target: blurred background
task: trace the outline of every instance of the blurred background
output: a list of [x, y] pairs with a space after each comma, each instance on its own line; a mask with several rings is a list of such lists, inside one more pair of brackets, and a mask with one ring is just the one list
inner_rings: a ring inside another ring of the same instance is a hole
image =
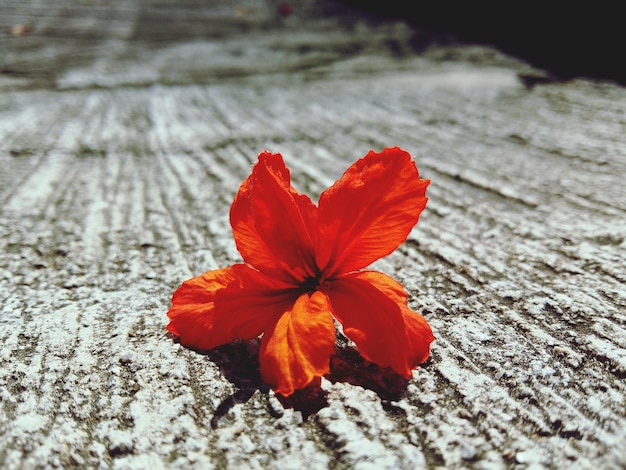
[[[54, 2], [33, 0], [20, 1], [2, 0], [0, 4], [0, 80], [28, 77], [41, 80], [57, 74], [68, 66], [93, 57], [96, 48], [116, 48], [115, 40], [128, 39], [163, 43], [186, 39], [230, 36], [253, 29], [296, 28], [304, 21], [340, 21], [332, 26], [337, 29], [348, 28], [356, 21], [399, 20], [409, 23], [416, 29], [408, 44], [419, 50], [434, 44], [464, 43], [490, 45], [546, 71], [548, 80], [563, 80], [583, 76], [626, 83], [626, 69], [623, 58], [624, 30], [617, 4], [586, 4], [582, 6], [549, 4], [539, 6], [533, 3], [417, 2], [366, 0], [240, 0], [236, 1], [198, 0], [184, 0], [177, 2], [110, 0], [63, 0]], [[80, 49], [72, 48], [71, 43], [80, 45]]]
[[451, 33], [450, 39], [493, 45], [507, 53], [520, 57], [562, 79], [583, 76], [616, 80], [622, 83], [626, 82], [626, 66], [623, 59], [626, 37], [622, 14], [617, 3], [605, 2], [582, 3], [536, 2], [410, 2], [399, 0], [339, 0], [344, 3], [383, 17], [403, 18], [422, 29], [440, 34]]

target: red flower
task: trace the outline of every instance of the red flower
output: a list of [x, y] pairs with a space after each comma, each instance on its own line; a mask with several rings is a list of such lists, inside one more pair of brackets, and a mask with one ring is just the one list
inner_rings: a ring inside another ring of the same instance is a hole
[[290, 174], [280, 154], [261, 153], [248, 178], [242, 183], [231, 207], [230, 218], [236, 245], [245, 263], [209, 272], [186, 281], [173, 295], [167, 330], [179, 337], [183, 346], [206, 350], [240, 339], [250, 339], [262, 335], [259, 357], [262, 376], [278, 393], [287, 396], [328, 372], [335, 341], [335, 319], [342, 324], [344, 334], [352, 340], [366, 359], [409, 378], [413, 369], [428, 358], [430, 344], [434, 338], [426, 319], [407, 307], [407, 294], [399, 283], [383, 273], [361, 269], [396, 249], [407, 237], [427, 202], [425, 194], [429, 181], [419, 179], [418, 170], [408, 153], [396, 147], [369, 153], [350, 167], [336, 183], [322, 193], [317, 206], [305, 195], [299, 193], [290, 185]]

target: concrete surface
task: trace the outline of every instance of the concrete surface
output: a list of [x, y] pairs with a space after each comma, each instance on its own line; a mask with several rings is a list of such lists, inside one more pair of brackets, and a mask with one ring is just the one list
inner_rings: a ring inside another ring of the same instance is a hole
[[[3, 2], [0, 67], [0, 468], [250, 468], [301, 469], [529, 468], [618, 469], [626, 467], [626, 249], [626, 90], [612, 83], [584, 79], [552, 83], [543, 72], [488, 47], [431, 41], [402, 21], [372, 19], [330, 3], [293, 2], [293, 15], [281, 16], [274, 2], [183, 1], [178, 3], [127, 1]], [[405, 245], [375, 266], [401, 281], [410, 293], [410, 306], [426, 315], [436, 336], [431, 359], [406, 381], [363, 361], [349, 343], [340, 339], [328, 378], [286, 400], [274, 395], [259, 378], [256, 341], [234, 343], [203, 354], [182, 348], [164, 330], [171, 293], [187, 278], [240, 260], [230, 233], [228, 210], [234, 194], [262, 148], [283, 153], [297, 188], [315, 197], [367, 150], [397, 145], [411, 151], [424, 178], [430, 178], [429, 204]]]

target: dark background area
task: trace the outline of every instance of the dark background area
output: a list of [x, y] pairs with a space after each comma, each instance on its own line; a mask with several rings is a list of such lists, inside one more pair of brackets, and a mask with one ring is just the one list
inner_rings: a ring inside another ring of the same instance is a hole
[[580, 76], [611, 80], [626, 84], [626, 72], [624, 48], [626, 38], [623, 16], [617, 2], [611, 5], [595, 2], [589, 2], [576, 6], [571, 2], [567, 3], [547, 2], [541, 7], [534, 3], [516, 2], [504, 2], [498, 5], [489, 5], [473, 2], [410, 2], [399, 0], [340, 0], [344, 4], [359, 8], [381, 17], [392, 17], [405, 19], [417, 27], [439, 33], [452, 33], [458, 40], [492, 45], [507, 53], [525, 60], [549, 73], [556, 80], [565, 80]]

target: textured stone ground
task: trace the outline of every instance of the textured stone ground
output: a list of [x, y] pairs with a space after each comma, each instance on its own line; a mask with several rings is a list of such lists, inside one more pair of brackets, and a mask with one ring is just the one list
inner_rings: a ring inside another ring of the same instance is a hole
[[[0, 27], [0, 341], [0, 468], [84, 467], [119, 468], [530, 468], [617, 469], [626, 467], [626, 267], [626, 189], [626, 91], [617, 85], [582, 79], [529, 86], [546, 75], [489, 47], [428, 42], [423, 33], [397, 21], [370, 21], [328, 4], [294, 3], [294, 15], [282, 18], [270, 2], [137, 2], [32, 2], [5, 2]], [[260, 380], [257, 364], [258, 341], [233, 343], [202, 355], [179, 346], [164, 330], [171, 293], [188, 277], [241, 260], [231, 236], [227, 213], [233, 196], [262, 148], [283, 153], [297, 188], [315, 197], [366, 151], [397, 145], [412, 152], [423, 176], [432, 180], [427, 208], [405, 245], [375, 266], [401, 281], [410, 293], [410, 306], [426, 315], [436, 335], [431, 358], [408, 382], [363, 361], [349, 343], [340, 340], [329, 378], [287, 400], [277, 397]]]

